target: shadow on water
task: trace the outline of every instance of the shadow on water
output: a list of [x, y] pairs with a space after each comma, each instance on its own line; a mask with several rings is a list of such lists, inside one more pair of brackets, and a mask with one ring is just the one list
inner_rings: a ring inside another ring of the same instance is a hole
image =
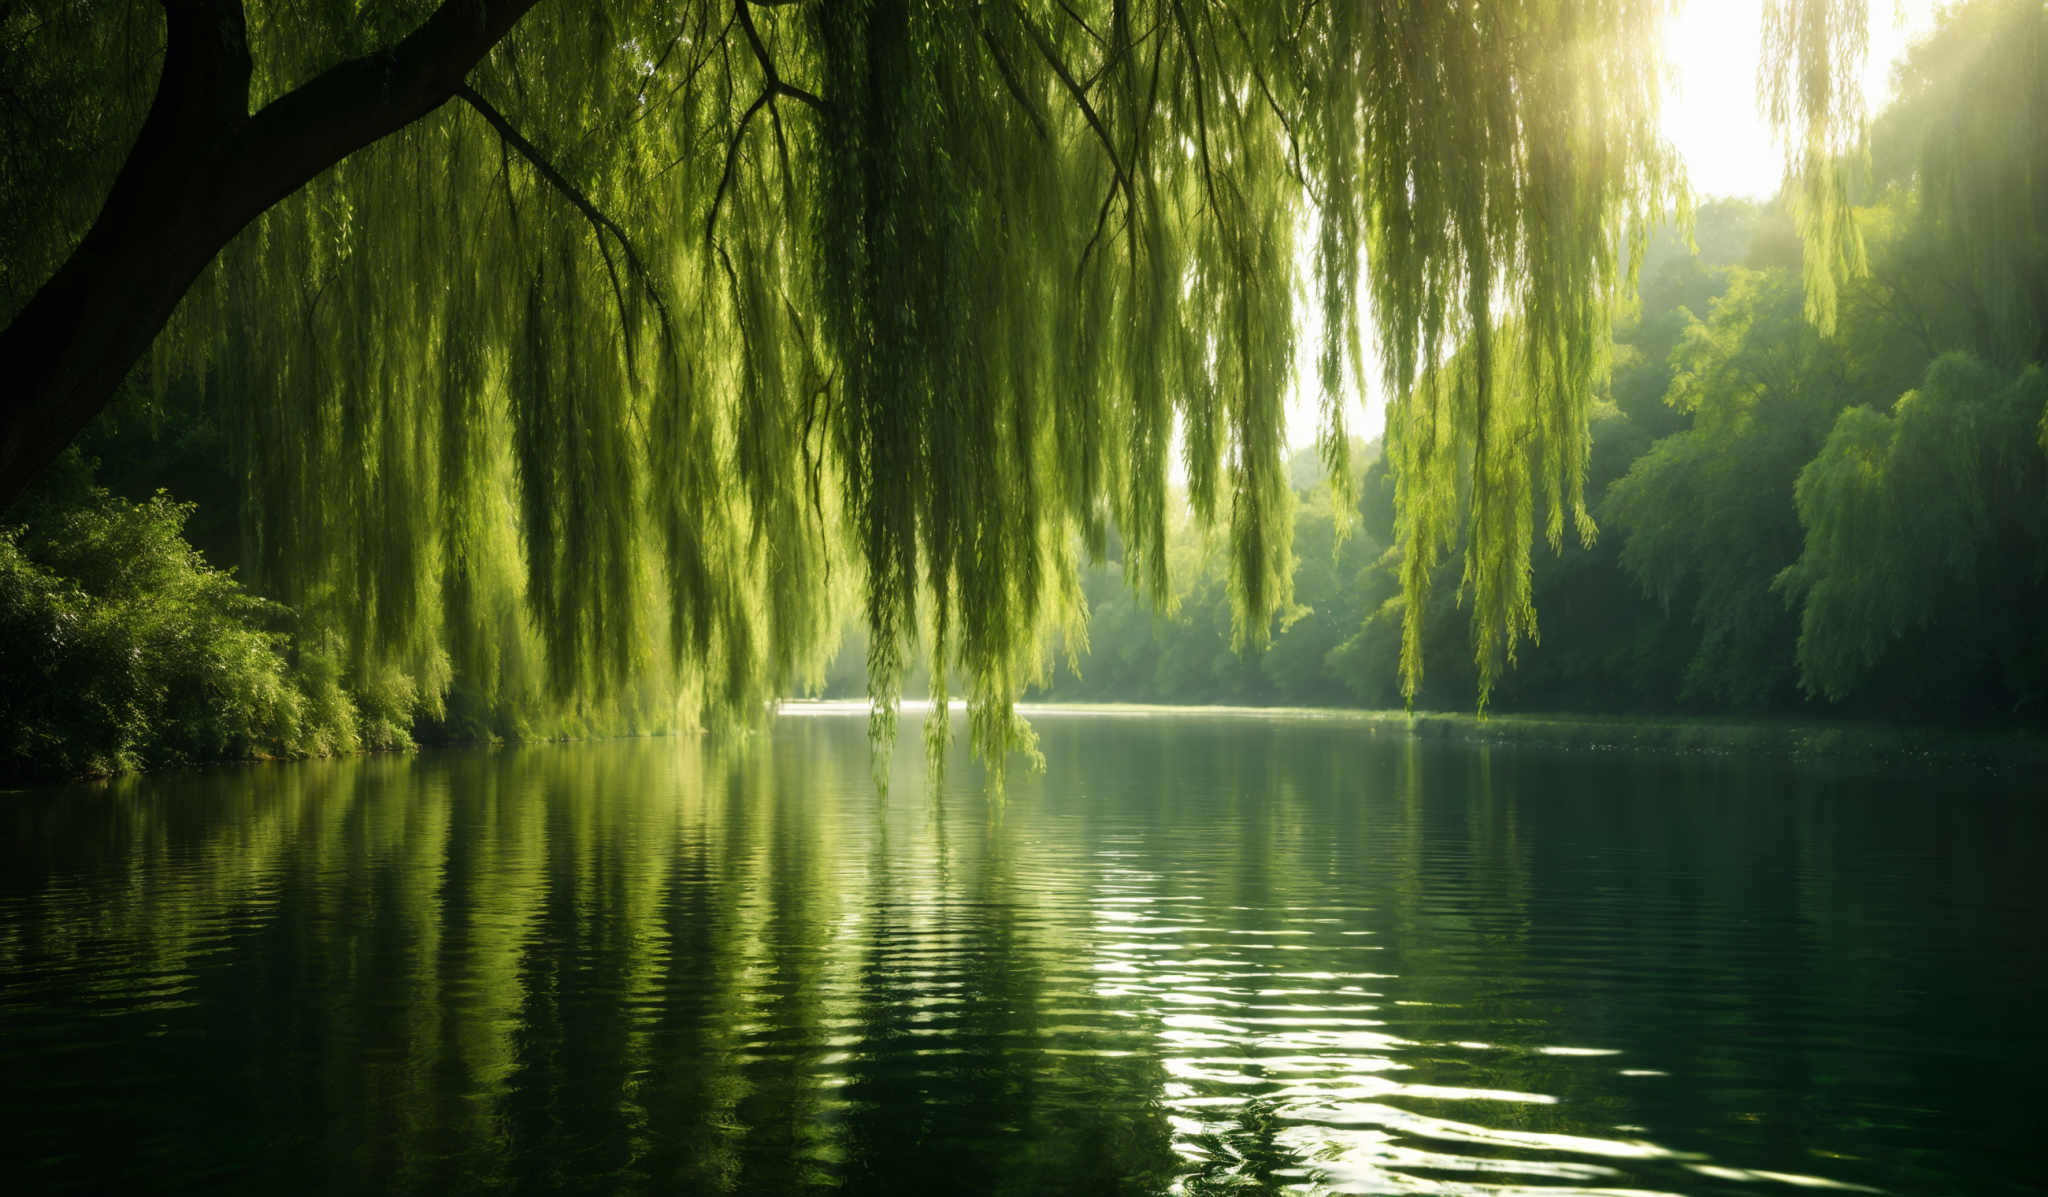
[[2048, 1060], [2034, 1005], [2043, 977], [2038, 803], [2027, 793], [1838, 777], [1774, 765], [1419, 742], [1286, 719], [1040, 717], [1049, 768], [992, 805], [964, 757], [945, 793], [927, 795], [909, 730], [888, 799], [874, 794], [861, 720], [821, 713], [723, 751], [693, 739], [362, 759], [154, 778], [15, 796], [0, 808], [0, 1175], [11, 1191], [228, 1190], [1116, 1193], [2026, 1191], [2033, 1177], [2031, 1080]]

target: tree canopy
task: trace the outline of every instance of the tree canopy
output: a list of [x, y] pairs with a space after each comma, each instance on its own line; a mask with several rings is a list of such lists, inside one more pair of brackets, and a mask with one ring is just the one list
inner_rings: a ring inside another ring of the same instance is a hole
[[[1389, 429], [1409, 610], [1420, 610], [1437, 558], [1459, 537], [1483, 678], [1533, 629], [1529, 556], [1539, 499], [1548, 540], [1592, 535], [1583, 500], [1591, 396], [1607, 368], [1607, 327], [1649, 223], [1680, 195], [1680, 168], [1657, 132], [1661, 0], [1464, 0], [1448, 3], [1186, 0], [375, 3], [24, 0], [0, 7], [1, 164], [0, 369], [23, 381], [0, 429], [0, 472], [10, 499], [131, 375], [144, 392], [194, 385], [218, 408], [248, 497], [246, 555], [261, 589], [346, 628], [361, 666], [401, 661], [428, 686], [511, 677], [506, 627], [529, 620], [550, 689], [591, 698], [625, 677], [659, 672], [715, 710], [742, 711], [817, 656], [839, 595], [857, 602], [870, 634], [869, 684], [883, 722], [921, 623], [941, 694], [957, 670], [985, 753], [1020, 743], [1010, 701], [1040, 669], [1047, 633], [1079, 610], [1076, 562], [1119, 536], [1132, 583], [1164, 596], [1171, 479], [1181, 477], [1196, 518], [1228, 527], [1236, 634], [1256, 645], [1288, 601], [1294, 551], [1282, 427], [1300, 287], [1317, 297], [1325, 464], [1339, 486], [1350, 477], [1339, 395], [1373, 334], [1395, 406]], [[1861, 0], [1770, 0], [1771, 92], [1800, 183], [1809, 305], [1824, 322], [1833, 280], [1860, 261], [1837, 171], [1857, 126], [1849, 71], [1865, 20]]]

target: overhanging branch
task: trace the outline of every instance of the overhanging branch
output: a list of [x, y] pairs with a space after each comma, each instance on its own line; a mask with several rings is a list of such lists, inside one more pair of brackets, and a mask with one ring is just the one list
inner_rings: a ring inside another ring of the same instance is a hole
[[1170, 0], [1173, 15], [1184, 40], [1190, 71], [1197, 127], [1197, 142], [1203, 181], [1211, 209], [1219, 222], [1223, 219], [1223, 211], [1217, 198], [1209, 146], [1209, 138], [1204, 79], [1201, 67], [1201, 53], [1181, 0]]
[[815, 94], [788, 82], [777, 69], [755, 24], [749, 11], [749, 0], [735, 0], [735, 14], [766, 79], [766, 91], [772, 95], [786, 96], [821, 111], [826, 107], [825, 101]]
[[[712, 244], [724, 196], [730, 187], [741, 147], [752, 119], [765, 107], [769, 112], [784, 168], [784, 187], [789, 188], [790, 173], [788, 149], [775, 99], [787, 96], [821, 113], [830, 107], [821, 97], [784, 79], [775, 64], [749, 10], [751, 4], [772, 7], [781, 6], [773, 0], [734, 0], [734, 18], [740, 26], [764, 77], [763, 89], [743, 112], [728, 142], [721, 173], [706, 220], [705, 239], [707, 245]], [[801, 0], [781, 0], [782, 3], [795, 3]]]
[[715, 189], [713, 199], [706, 223], [705, 238], [707, 245], [712, 241], [724, 195], [728, 189], [735, 169], [738, 153], [749, 124], [757, 113], [772, 102], [773, 93], [765, 88], [743, 113], [728, 144], [721, 175]]
[[985, 26], [978, 26], [977, 32], [981, 41], [987, 49], [1004, 85], [1034, 126], [1041, 140], [1050, 142], [1052, 137], [1048, 121], [1042, 114]]
[[1087, 97], [1086, 92], [1069, 69], [1050, 40], [1025, 11], [1013, 5], [1018, 22], [1069, 93], [1073, 97], [1085, 120], [1100, 142], [1128, 202], [1136, 203], [1135, 189], [1109, 130]]
[[458, 85], [454, 94], [479, 114], [499, 135], [502, 141], [526, 160], [538, 175], [577, 209], [591, 225], [620, 310], [621, 325], [625, 335], [629, 369], [634, 369], [632, 324], [626, 299], [605, 239], [606, 233], [616, 240], [632, 274], [657, 309], [665, 342], [671, 335], [670, 316], [653, 277], [627, 233], [567, 178], [497, 109], [465, 82]]
[[11, 502], [103, 409], [196, 279], [227, 243], [257, 216], [357, 150], [396, 132], [441, 106], [538, 0], [443, 0], [420, 25], [391, 45], [335, 65], [249, 115], [247, 28], [240, 0], [164, 0], [167, 47], [151, 108], [98, 214], [77, 247], [0, 334], [0, 505]]

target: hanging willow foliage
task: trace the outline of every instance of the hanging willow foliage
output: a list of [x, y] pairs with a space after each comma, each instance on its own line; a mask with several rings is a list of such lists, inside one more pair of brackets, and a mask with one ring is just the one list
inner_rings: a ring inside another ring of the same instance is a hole
[[[1333, 479], [1349, 479], [1340, 396], [1359, 373], [1367, 313], [1390, 391], [1408, 610], [1418, 611], [1431, 566], [1470, 519], [1465, 575], [1487, 678], [1535, 628], [1527, 565], [1539, 490], [1546, 536], [1592, 535], [1581, 500], [1590, 402], [1609, 318], [1647, 221], [1674, 201], [1679, 167], [1657, 133], [1660, 25], [1672, 0], [1057, 0], [598, 1], [536, 5], [444, 106], [286, 197], [244, 232], [192, 294], [157, 352], [156, 375], [201, 372], [243, 429], [251, 563], [259, 585], [346, 631], [364, 666], [398, 663], [438, 687], [453, 673], [504, 689], [544, 675], [557, 697], [592, 701], [628, 677], [661, 679], [716, 712], [744, 713], [818, 655], [841, 593], [862, 605], [879, 730], [887, 732], [906, 655], [923, 637], [940, 685], [964, 677], [975, 747], [992, 758], [1029, 742], [1011, 702], [1041, 667], [1049, 629], [1079, 622], [1076, 559], [1120, 537], [1131, 578], [1163, 597], [1172, 478], [1200, 519], [1229, 529], [1239, 642], [1256, 648], [1290, 598], [1292, 520], [1281, 457], [1298, 284], [1321, 304], [1322, 447]], [[105, 121], [134, 111], [161, 42], [141, 2], [92, 17], [56, 0], [0, 8], [6, 61], [52, 55], [102, 84]], [[308, 5], [249, 1], [255, 104], [416, 27], [431, 4]], [[1834, 150], [1854, 97], [1837, 86], [1862, 28], [1843, 0], [1774, 3], [1776, 111], [1810, 155]], [[36, 235], [62, 244], [84, 205], [47, 204]], [[1808, 221], [1816, 242], [1840, 242], [1823, 212]], [[1403, 665], [1411, 688], [1422, 666], [1411, 630]]]
[[1954, 266], [1954, 306], [1973, 317], [1986, 335], [1970, 347], [1997, 364], [2016, 367], [2048, 360], [2048, 5], [2038, 0], [1972, 0], [1950, 11], [1941, 29], [1913, 47], [1897, 70], [1898, 96], [1881, 121], [1880, 137], [1908, 160], [1877, 164], [1880, 175], [1915, 175], [1932, 253]]
[[1869, 0], [1766, 0], [1763, 12], [1765, 54], [1758, 73], [1765, 109], [1785, 145], [1787, 178], [1795, 223], [1806, 245], [1803, 266], [1806, 317], [1826, 334], [1834, 330], [1841, 281], [1867, 272], [1865, 248], [1850, 215], [1851, 168], [1864, 143], [1863, 115], [1857, 74], [1867, 51]]

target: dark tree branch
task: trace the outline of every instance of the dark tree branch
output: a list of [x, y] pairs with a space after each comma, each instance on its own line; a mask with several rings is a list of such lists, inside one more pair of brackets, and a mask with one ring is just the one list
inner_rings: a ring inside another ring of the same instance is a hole
[[1108, 42], [1098, 31], [1094, 29], [1080, 13], [1075, 10], [1067, 0], [1057, 0], [1059, 7], [1093, 40], [1100, 46], [1107, 48]]
[[544, 181], [569, 201], [590, 223], [614, 290], [627, 350], [629, 371], [637, 368], [632, 361], [634, 345], [629, 307], [604, 235], [608, 234], [617, 241], [631, 273], [657, 309], [665, 340], [670, 336], [670, 317], [656, 281], [625, 231], [554, 167], [542, 152], [513, 126], [507, 118], [465, 82], [457, 86], [455, 95], [478, 113], [500, 136], [501, 142], [520, 154]]
[[756, 57], [772, 83], [777, 75], [760, 34], [753, 21], [749, 8], [748, 0], [735, 0], [735, 14]]
[[444, 104], [471, 70], [538, 0], [446, 0], [416, 30], [384, 50], [338, 64], [250, 115], [247, 90], [251, 71], [244, 13], [238, 0], [162, 0], [167, 30], [163, 66], [149, 111], [95, 221], [71, 255], [0, 334], [0, 376], [7, 384], [0, 406], [0, 508], [12, 503], [107, 404], [194, 281], [225, 245], [254, 218], [357, 150], [395, 132]]
[[1181, 0], [1171, 0], [1171, 7], [1185, 44], [1191, 75], [1191, 84], [1195, 105], [1199, 152], [1205, 188], [1211, 209], [1219, 222], [1224, 218], [1224, 213], [1217, 199], [1210, 154], [1206, 102], [1200, 52]]
[[1106, 220], [1118, 190], [1117, 184], [1112, 180], [1111, 185], [1106, 189], [1091, 236], [1084, 245], [1076, 272], [1077, 287], [1081, 278], [1085, 275], [1087, 264], [1106, 226]]
[[[664, 102], [693, 85], [703, 68], [724, 49], [736, 19], [729, 16], [715, 38], [702, 38], [703, 29], [708, 25], [708, 18], [700, 24], [697, 32], [706, 47], [702, 53], [695, 56], [681, 78], [666, 91], [662, 98]], [[647, 112], [652, 111], [653, 105], [643, 105], [637, 110], [632, 119], [638, 122]], [[677, 159], [666, 166], [656, 177], [664, 176], [684, 159]]]
[[251, 189], [248, 202], [262, 204], [242, 217], [238, 227], [350, 153], [403, 128], [453, 98], [469, 72], [538, 0], [446, 0], [428, 20], [390, 49], [341, 63], [279, 98], [247, 120], [236, 141]]
[[801, 102], [812, 109], [823, 112], [828, 104], [823, 98], [798, 86], [793, 85], [778, 77], [772, 85], [773, 94]]
[[[637, 112], [646, 99], [648, 89], [690, 30], [687, 25], [679, 25], [661, 53], [643, 77], [635, 95], [633, 108]], [[703, 10], [700, 9], [700, 33], [701, 29]]]
[[978, 32], [980, 39], [988, 51], [1006, 88], [1026, 114], [1037, 131], [1041, 140], [1052, 141], [1049, 124], [1025, 89], [999, 47], [985, 27], [979, 27]]
[[797, 212], [798, 202], [795, 187], [795, 176], [792, 157], [778, 107], [771, 104], [768, 109], [780, 164], [785, 210], [793, 216]]
[[[734, 15], [764, 76], [763, 90], [743, 113], [728, 143], [721, 174], [706, 221], [705, 239], [708, 246], [713, 240], [724, 194], [730, 186], [738, 155], [751, 120], [764, 106], [768, 109], [784, 171], [784, 187], [789, 188], [791, 175], [788, 151], [779, 111], [773, 101], [779, 96], [794, 99], [819, 112], [827, 111], [827, 102], [815, 94], [787, 82], [778, 71], [749, 10], [751, 3], [773, 8], [776, 4], [762, 4], [760, 0], [734, 0]], [[793, 4], [800, 0], [784, 0]]]
[[[820, 448], [814, 453], [811, 448], [810, 439], [822, 399], [829, 403], [830, 389], [836, 377], [836, 367], [819, 380], [817, 387], [805, 387], [804, 420], [799, 440], [809, 485], [813, 513], [818, 522], [821, 538], [826, 516], [822, 506], [821, 471], [828, 440], [827, 428], [819, 428]], [[814, 378], [817, 373], [810, 334], [801, 314], [785, 292], [782, 296], [784, 309], [798, 340], [805, 348], [806, 369]], [[830, 552], [821, 554], [827, 579], [831, 577]]]
[[1135, 190], [1111, 135], [1082, 88], [1059, 55], [1057, 49], [1026, 13], [1016, 8], [1017, 19], [1041, 55], [1048, 63], [1074, 100], [1104, 149], [1117, 179], [1125, 192], [1127, 202], [1135, 203]]
[[1139, 50], [1164, 27], [1167, 18], [1161, 17], [1155, 21], [1147, 31], [1117, 45], [1108, 53], [1089, 76], [1081, 81], [1083, 90], [1093, 92], [1098, 84], [1127, 57]]
[[752, 119], [762, 108], [772, 102], [773, 92], [765, 88], [743, 113], [728, 144], [723, 167], [706, 222], [705, 239], [708, 245], [713, 239], [723, 197], [730, 184], [743, 138]]
[[749, 4], [755, 0], [735, 0], [735, 13], [754, 55], [766, 78], [766, 90], [773, 95], [785, 96], [806, 104], [816, 110], [822, 111], [827, 106], [822, 98], [802, 88], [789, 83], [778, 71], [749, 12]]

